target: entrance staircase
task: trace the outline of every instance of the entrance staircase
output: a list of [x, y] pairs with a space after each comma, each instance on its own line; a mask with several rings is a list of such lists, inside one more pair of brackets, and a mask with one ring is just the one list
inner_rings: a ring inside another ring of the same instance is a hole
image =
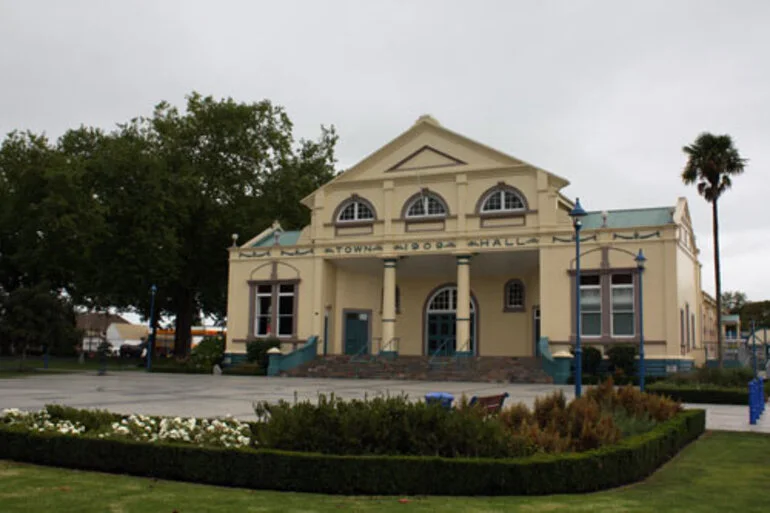
[[520, 358], [504, 357], [452, 357], [404, 356], [400, 355], [394, 358], [370, 357], [365, 360], [351, 356], [334, 356], [320, 357], [310, 362], [282, 373], [282, 375], [296, 377], [382, 379], [489, 382], [494, 383], [552, 383], [552, 378], [544, 372], [539, 358], [524, 357]]

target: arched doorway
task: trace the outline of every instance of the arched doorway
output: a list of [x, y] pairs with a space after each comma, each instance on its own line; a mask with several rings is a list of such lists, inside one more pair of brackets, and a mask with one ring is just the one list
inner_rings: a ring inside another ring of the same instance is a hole
[[[444, 285], [434, 290], [428, 297], [424, 311], [425, 350], [427, 355], [450, 355], [454, 354], [458, 346], [456, 338], [457, 287], [453, 285]], [[470, 352], [476, 354], [477, 323], [476, 319], [477, 311], [475, 298], [471, 294], [470, 309]]]

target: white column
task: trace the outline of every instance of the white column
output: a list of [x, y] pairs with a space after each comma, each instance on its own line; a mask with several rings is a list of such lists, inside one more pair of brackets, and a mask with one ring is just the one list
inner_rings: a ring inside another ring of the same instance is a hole
[[455, 350], [467, 352], [471, 351], [470, 346], [470, 261], [470, 255], [457, 256], [457, 297], [456, 320], [456, 341]]
[[396, 291], [396, 259], [392, 258], [384, 259], [382, 315], [382, 328], [381, 333], [382, 335], [381, 348], [374, 348], [377, 350], [387, 346], [395, 336], [396, 308], [395, 309]]

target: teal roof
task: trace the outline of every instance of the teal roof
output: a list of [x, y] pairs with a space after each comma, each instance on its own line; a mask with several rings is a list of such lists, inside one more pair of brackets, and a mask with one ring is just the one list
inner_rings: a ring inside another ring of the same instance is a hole
[[721, 319], [723, 323], [728, 322], [737, 322], [740, 320], [740, 316], [736, 314], [726, 314], [728, 315], [722, 314]]
[[[296, 244], [302, 231], [282, 231], [278, 237], [278, 244], [282, 246], [291, 246]], [[273, 232], [255, 243], [252, 247], [267, 247], [275, 245], [275, 232]]]
[[[607, 228], [629, 228], [647, 226], [659, 226], [673, 223], [673, 207], [658, 207], [653, 208], [614, 210], [607, 211]], [[603, 227], [602, 211], [597, 212], [589, 212], [583, 220], [583, 227], [586, 229], [597, 229]]]

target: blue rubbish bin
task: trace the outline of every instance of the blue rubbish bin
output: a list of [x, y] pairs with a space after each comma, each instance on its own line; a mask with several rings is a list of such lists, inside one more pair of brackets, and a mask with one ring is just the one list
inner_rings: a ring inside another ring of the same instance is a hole
[[442, 392], [433, 392], [425, 395], [425, 399], [427, 404], [439, 404], [443, 407], [447, 409], [451, 409], [454, 396], [448, 393]]

